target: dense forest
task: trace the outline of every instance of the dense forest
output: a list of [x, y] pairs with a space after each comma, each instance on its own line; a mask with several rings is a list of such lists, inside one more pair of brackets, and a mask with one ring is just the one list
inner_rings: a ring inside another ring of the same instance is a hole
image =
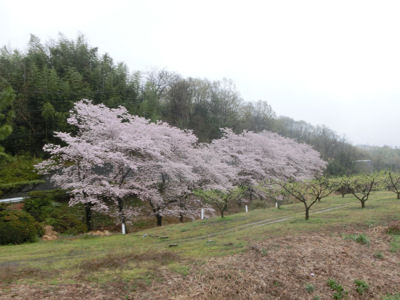
[[[228, 127], [237, 132], [245, 130], [258, 132], [264, 130], [272, 131], [308, 144], [321, 153], [322, 158], [328, 162], [327, 175], [341, 175], [355, 172], [354, 161], [359, 160], [372, 159], [375, 169], [400, 169], [400, 158], [399, 149], [366, 148], [362, 149], [352, 145], [326, 126], [314, 126], [303, 121], [297, 121], [287, 117], [278, 116], [266, 101], [248, 102], [241, 98], [232, 81], [228, 80], [212, 81], [196, 78], [185, 78], [178, 74], [164, 70], [155, 71], [147, 73], [138, 72], [130, 72], [124, 63], [115, 63], [108, 54], [100, 55], [98, 49], [89, 45], [82, 35], [75, 40], [70, 40], [61, 35], [58, 39], [43, 43], [36, 37], [32, 35], [25, 51], [14, 50], [3, 47], [0, 53], [0, 138], [2, 145], [1, 153], [18, 154], [28, 154], [34, 157], [43, 157], [42, 147], [46, 142], [59, 143], [53, 136], [53, 131], [71, 131], [66, 121], [68, 114], [74, 103], [83, 98], [92, 99], [94, 104], [102, 103], [110, 107], [125, 106], [131, 114], [143, 116], [153, 121], [161, 120], [183, 129], [191, 129], [201, 142], [208, 142], [221, 136], [220, 128]], [[393, 161], [388, 153], [397, 152], [397, 158]]]

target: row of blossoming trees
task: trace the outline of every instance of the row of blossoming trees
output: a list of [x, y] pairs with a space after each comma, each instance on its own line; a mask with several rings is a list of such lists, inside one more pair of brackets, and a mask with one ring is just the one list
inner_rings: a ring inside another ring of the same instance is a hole
[[132, 199], [138, 199], [147, 205], [157, 220], [157, 224], [161, 225], [163, 216], [174, 216], [181, 217], [198, 215], [199, 208], [205, 206], [200, 197], [192, 197], [195, 191], [211, 191], [215, 193], [227, 194], [239, 186], [252, 186], [266, 178], [283, 180], [292, 179], [298, 180], [309, 179], [321, 173], [326, 164], [320, 157], [319, 153], [308, 146], [266, 131], [259, 133], [247, 132], [236, 134], [228, 129], [223, 129], [223, 137], [208, 144], [199, 143], [191, 131], [178, 129], [162, 122], [153, 123], [143, 118], [130, 115], [124, 107], [111, 109], [103, 105], [94, 105], [90, 100], [83, 100], [75, 104], [68, 121], [72, 128], [71, 133], [58, 132], [54, 134], [62, 141], [61, 145], [48, 144], [43, 148], [51, 157], [36, 166], [41, 173], [50, 175], [52, 182], [71, 193], [70, 205], [83, 204], [85, 208], [86, 220], [89, 231], [91, 227], [91, 214], [93, 210], [109, 214], [118, 218], [124, 234], [127, 220], [141, 213], [141, 207], [132, 206]]

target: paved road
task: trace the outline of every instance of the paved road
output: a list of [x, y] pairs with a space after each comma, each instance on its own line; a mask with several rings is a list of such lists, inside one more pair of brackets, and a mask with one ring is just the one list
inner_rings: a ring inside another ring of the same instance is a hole
[[14, 203], [21, 202], [26, 198], [24, 197], [14, 197], [16, 198], [12, 198], [0, 199], [0, 203]]

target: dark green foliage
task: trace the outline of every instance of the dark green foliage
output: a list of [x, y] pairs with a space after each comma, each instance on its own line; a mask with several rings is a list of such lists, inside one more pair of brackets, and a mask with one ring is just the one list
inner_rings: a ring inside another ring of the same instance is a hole
[[25, 182], [39, 180], [41, 179], [34, 169], [34, 165], [40, 161], [40, 160], [36, 158], [32, 158], [31, 156], [26, 154], [27, 155], [18, 155], [11, 158], [6, 162], [0, 163], [0, 184], [5, 184], [19, 182]]
[[311, 125], [305, 122], [277, 116], [267, 102], [261, 101], [254, 103], [244, 102], [232, 82], [228, 80], [214, 81], [192, 78], [184, 78], [177, 74], [166, 71], [153, 72], [144, 77], [138, 72], [130, 74], [124, 64], [116, 64], [108, 54], [100, 55], [97, 48], [89, 46], [83, 35], [74, 40], [69, 40], [60, 34], [58, 39], [45, 44], [32, 34], [27, 52], [11, 51], [5, 47], [0, 52], [0, 78], [7, 89], [4, 94], [7, 99], [14, 99], [12, 109], [8, 106], [4, 111], [12, 122], [8, 122], [13, 131], [4, 142], [5, 148], [11, 155], [26, 151], [33, 155], [43, 156], [42, 147], [46, 142], [59, 143], [51, 134], [55, 131], [74, 131], [66, 123], [67, 116], [74, 103], [84, 97], [111, 107], [123, 105], [132, 113], [146, 117], [154, 121], [161, 120], [182, 128], [192, 129], [202, 143], [221, 137], [220, 128], [228, 127], [237, 132], [244, 130], [258, 131], [269, 130], [311, 145], [328, 161], [327, 175], [342, 175], [354, 171], [353, 161], [368, 157], [364, 152], [346, 142], [329, 128]]
[[39, 184], [44, 183], [44, 180], [33, 180], [31, 181], [24, 181], [16, 182], [12, 183], [0, 184], [0, 195], [11, 193], [14, 193], [26, 190], [30, 190], [34, 188], [35, 186]]
[[65, 191], [58, 189], [53, 190], [41, 191], [34, 191], [29, 193], [30, 198], [24, 200], [24, 210], [30, 213], [36, 220], [53, 226], [55, 231], [67, 234], [79, 234], [87, 231], [86, 225], [82, 222], [83, 212], [83, 207], [79, 206], [73, 207], [69, 207], [67, 203], [69, 199], [68, 195]]
[[[5, 140], [12, 132], [12, 121], [15, 116], [14, 112], [12, 108], [13, 103], [15, 100], [15, 94], [14, 90], [7, 81], [0, 74], [0, 141]], [[4, 161], [8, 160], [8, 156], [4, 152], [4, 147], [0, 145], [0, 164]]]
[[31, 215], [24, 211], [18, 210], [2, 209], [0, 212], [0, 244], [4, 245], [7, 244], [18, 244], [26, 242], [32, 242], [36, 240], [38, 236], [43, 235], [43, 230], [40, 224], [36, 222], [34, 218]]
[[51, 190], [47, 190], [33, 191], [28, 193], [28, 194], [31, 199], [46, 199], [49, 201], [53, 201], [61, 203], [68, 203], [69, 200], [69, 196], [67, 192], [61, 189], [53, 189]]
[[46, 224], [53, 226], [54, 230], [60, 233], [74, 235], [86, 232], [87, 228], [85, 224], [81, 221], [81, 219], [74, 214], [73, 211], [69, 210], [64, 207], [59, 207], [61, 208], [54, 209], [51, 213], [50, 217], [46, 219]]
[[45, 221], [50, 215], [51, 212], [53, 208], [49, 199], [45, 198], [29, 198], [24, 200], [24, 204], [23, 209], [36, 219], [36, 221], [41, 222]]
[[4, 194], [30, 190], [39, 184], [44, 182], [40, 177], [35, 171], [33, 165], [39, 162], [39, 160], [28, 155], [17, 155], [19, 156], [9, 157], [7, 161], [0, 162], [0, 194]]
[[333, 298], [337, 300], [339, 300], [343, 299], [345, 295], [347, 295], [348, 292], [344, 290], [343, 286], [338, 283], [334, 280], [333, 279], [329, 279], [327, 282], [327, 284], [335, 293], [333, 294]]

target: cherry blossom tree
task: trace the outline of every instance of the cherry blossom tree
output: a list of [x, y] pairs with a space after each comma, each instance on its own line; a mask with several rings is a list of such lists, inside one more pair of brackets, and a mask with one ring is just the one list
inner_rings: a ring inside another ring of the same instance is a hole
[[52, 181], [71, 192], [70, 206], [81, 202], [85, 205], [87, 222], [90, 223], [90, 210], [94, 209], [117, 216], [121, 223], [123, 234], [125, 232], [127, 216], [138, 213], [136, 209], [131, 209], [130, 198], [135, 197], [148, 204], [159, 225], [162, 225], [162, 217], [168, 215], [180, 217], [194, 215], [199, 208], [199, 202], [188, 196], [196, 189], [212, 190], [227, 193], [236, 185], [251, 184], [266, 177], [289, 178], [307, 178], [321, 171], [325, 164], [319, 157], [318, 153], [309, 147], [268, 132], [257, 133], [247, 132], [237, 135], [226, 128], [223, 139], [213, 141], [212, 144], [200, 144], [191, 131], [178, 129], [162, 122], [153, 123], [143, 118], [130, 115], [124, 107], [108, 108], [103, 105], [94, 105], [88, 100], [82, 100], [75, 105], [67, 122], [76, 128], [73, 134], [59, 132], [55, 133], [65, 146], [47, 145], [43, 148], [51, 157], [36, 167], [42, 172], [50, 172]]
[[51, 178], [57, 185], [69, 190], [72, 196], [70, 204], [85, 203], [87, 207], [117, 215], [121, 221], [122, 231], [125, 232], [126, 214], [134, 212], [128, 210], [127, 199], [134, 196], [149, 204], [153, 214], [157, 219], [157, 224], [161, 225], [163, 215], [181, 215], [184, 209], [187, 213], [192, 209], [192, 205], [183, 205], [182, 201], [194, 186], [228, 188], [229, 180], [218, 171], [224, 169], [226, 174], [231, 173], [228, 166], [216, 160], [207, 145], [198, 145], [196, 137], [189, 131], [184, 131], [161, 122], [153, 123], [143, 118], [129, 115], [125, 108], [110, 109], [102, 105], [93, 105], [89, 100], [83, 100], [75, 104], [68, 122], [77, 128], [75, 136], [65, 133], [55, 133], [67, 146], [46, 145], [44, 149], [50, 154], [51, 158], [36, 167], [43, 172], [52, 172]]
[[87, 143], [77, 137], [73, 137], [65, 133], [58, 132], [54, 135], [67, 145], [63, 147], [50, 144], [45, 146], [44, 150], [52, 156], [47, 160], [35, 166], [41, 174], [51, 174], [51, 181], [60, 187], [70, 192], [71, 197], [69, 205], [73, 205], [79, 203], [83, 203], [85, 210], [85, 218], [88, 231], [92, 230], [91, 213], [93, 206], [97, 205], [98, 210], [102, 209], [101, 205], [95, 196], [93, 187], [100, 183], [101, 178], [96, 173], [93, 166], [99, 166], [103, 164], [100, 154], [102, 150], [100, 148]]
[[249, 132], [244, 132], [240, 134], [235, 134], [231, 129], [224, 129], [224, 136], [220, 139], [212, 141], [211, 146], [217, 155], [221, 157], [224, 162], [237, 170], [236, 184], [244, 183], [249, 185], [254, 184], [267, 178], [282, 179], [293, 179], [300, 180], [309, 179], [321, 174], [327, 163], [320, 158], [320, 154], [308, 145], [298, 143], [291, 139], [285, 138], [271, 132], [265, 131], [259, 133]]

